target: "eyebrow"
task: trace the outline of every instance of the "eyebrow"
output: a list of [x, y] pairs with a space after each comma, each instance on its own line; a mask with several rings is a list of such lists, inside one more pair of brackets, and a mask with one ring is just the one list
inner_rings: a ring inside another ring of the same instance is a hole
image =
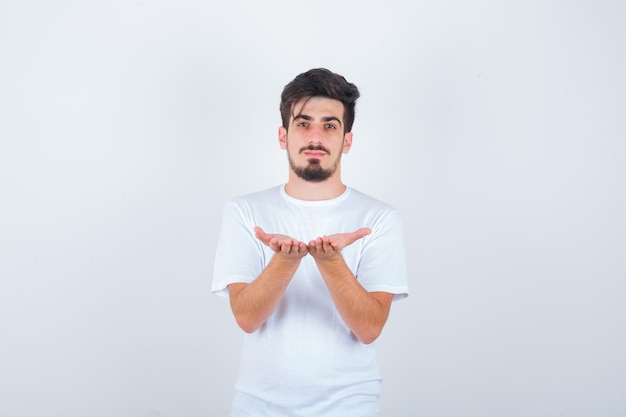
[[[339, 125], [343, 125], [340, 119], [334, 116], [325, 116], [327, 117], [322, 117], [321, 120], [323, 122], [335, 121], [339, 123]], [[308, 120], [306, 121], [311, 121], [315, 120], [312, 117], [305, 114], [301, 114], [294, 116], [293, 122], [299, 119]]]

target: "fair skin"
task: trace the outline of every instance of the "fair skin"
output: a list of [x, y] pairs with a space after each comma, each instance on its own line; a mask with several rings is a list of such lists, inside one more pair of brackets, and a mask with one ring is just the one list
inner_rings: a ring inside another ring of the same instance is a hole
[[[285, 235], [268, 233], [259, 227], [255, 227], [255, 236], [264, 244], [274, 251], [274, 255], [262, 273], [251, 283], [234, 283], [229, 285], [231, 306], [237, 322], [243, 330], [250, 333], [260, 328], [276, 309], [288, 285], [298, 268], [303, 257], [309, 255], [313, 257], [337, 310], [345, 323], [361, 342], [367, 344], [372, 343], [380, 334], [389, 314], [393, 295], [385, 292], [368, 292], [362, 287], [346, 264], [341, 254], [344, 248], [371, 233], [370, 228], [362, 228], [350, 233], [343, 233], [318, 237], [307, 242], [302, 242]], [[336, 100], [320, 97], [313, 97], [307, 101], [303, 100], [295, 104], [288, 130], [280, 126], [278, 134], [279, 146], [287, 152], [295, 167], [304, 167], [316, 159], [320, 168], [332, 171], [332, 175], [322, 181], [312, 181], [301, 178], [290, 166], [288, 182], [284, 190], [292, 197], [303, 200], [325, 200], [337, 197], [345, 191], [346, 187], [341, 180], [341, 155], [347, 153], [352, 145], [352, 132], [344, 132], [343, 119], [343, 104]]]
[[[341, 155], [348, 153], [352, 145], [353, 133], [349, 132], [344, 133], [343, 118], [343, 104], [336, 100], [315, 97], [306, 101], [306, 107], [302, 108], [302, 101], [294, 105], [289, 130], [281, 126], [278, 131], [278, 138], [281, 149], [285, 150], [297, 165], [303, 166], [307, 164], [309, 158], [319, 159], [322, 168], [330, 168], [336, 164], [337, 168], [332, 176], [323, 182], [311, 182], [298, 177], [293, 169], [289, 169], [289, 178], [284, 190], [292, 197], [303, 200], [325, 200], [334, 198], [342, 194], [346, 188], [341, 179]], [[311, 145], [319, 145], [330, 152], [302, 150]]]

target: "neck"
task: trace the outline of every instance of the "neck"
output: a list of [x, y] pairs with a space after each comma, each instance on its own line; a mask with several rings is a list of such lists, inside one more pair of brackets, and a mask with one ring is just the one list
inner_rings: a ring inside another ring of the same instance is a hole
[[346, 186], [342, 183], [338, 171], [330, 178], [321, 182], [316, 182], [306, 181], [297, 176], [294, 172], [290, 170], [288, 183], [285, 186], [285, 192], [290, 196], [297, 199], [310, 201], [327, 200], [335, 198], [341, 195], [346, 190]]

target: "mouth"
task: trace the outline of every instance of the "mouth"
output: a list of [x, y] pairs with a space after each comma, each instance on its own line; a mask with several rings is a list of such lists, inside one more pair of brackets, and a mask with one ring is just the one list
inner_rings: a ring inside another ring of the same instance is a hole
[[327, 154], [323, 151], [315, 150], [306, 150], [303, 154], [310, 158], [320, 158], [326, 155]]
[[320, 144], [311, 144], [310, 146], [304, 147], [300, 149], [300, 153], [302, 153], [309, 158], [320, 158], [324, 156], [329, 154], [329, 151]]

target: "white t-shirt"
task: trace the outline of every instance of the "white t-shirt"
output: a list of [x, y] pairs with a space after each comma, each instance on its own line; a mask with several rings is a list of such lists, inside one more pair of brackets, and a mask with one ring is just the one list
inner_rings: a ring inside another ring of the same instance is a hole
[[[312, 257], [305, 256], [276, 310], [258, 331], [245, 336], [232, 416], [265, 416], [278, 417], [315, 416], [368, 417], [377, 415], [381, 382], [374, 343], [366, 345], [359, 341], [341, 319]], [[262, 271], [275, 253], [254, 236], [254, 226], [260, 226], [265, 232], [284, 234], [306, 243], [321, 236], [354, 231], [362, 227], [371, 227], [372, 233], [343, 249], [342, 255], [359, 282], [368, 292], [381, 291], [394, 294], [394, 300], [408, 296], [403, 228], [399, 211], [350, 187], [336, 199], [317, 201], [303, 201], [288, 196], [281, 185], [267, 190], [234, 199], [226, 204], [215, 263], [212, 292], [228, 297], [227, 285], [237, 282], [251, 283]]]

